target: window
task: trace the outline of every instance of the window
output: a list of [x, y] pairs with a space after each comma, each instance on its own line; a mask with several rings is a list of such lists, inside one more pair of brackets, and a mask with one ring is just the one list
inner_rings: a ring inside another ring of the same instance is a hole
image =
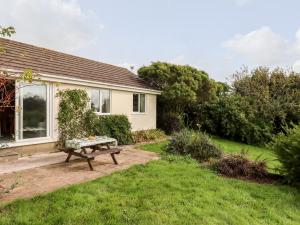
[[32, 138], [47, 137], [48, 128], [47, 124], [48, 120], [48, 108], [47, 85], [28, 85], [21, 88], [20, 102], [21, 106], [20, 115], [20, 139], [27, 139]]
[[104, 90], [92, 90], [91, 95], [91, 107], [95, 112], [103, 114], [109, 114], [110, 112], [110, 90], [106, 90], [102, 89]]
[[145, 113], [146, 104], [145, 95], [146, 94], [139, 94], [135, 93], [134, 95], [133, 93], [133, 112], [144, 113]]

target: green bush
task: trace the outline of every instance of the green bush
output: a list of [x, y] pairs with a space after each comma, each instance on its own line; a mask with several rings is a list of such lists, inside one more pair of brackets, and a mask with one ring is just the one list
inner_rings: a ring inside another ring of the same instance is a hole
[[271, 149], [276, 153], [278, 159], [281, 163], [281, 167], [279, 168], [280, 172], [284, 175], [289, 183], [294, 184], [300, 184], [300, 125], [291, 128], [286, 130], [285, 133], [281, 133], [274, 137], [270, 145]]
[[189, 118], [192, 127], [198, 129], [199, 125], [202, 130], [211, 134], [225, 138], [250, 144], [255, 144], [259, 145], [270, 142], [272, 135], [272, 124], [262, 121], [254, 115], [252, 108], [244, 97], [231, 95], [233, 96], [229, 96], [221, 97], [213, 103], [205, 104], [200, 104], [197, 106], [190, 107]]
[[131, 127], [131, 125], [129, 121], [127, 116], [123, 115], [110, 115], [106, 116], [100, 116], [98, 125], [99, 127], [103, 127], [102, 130], [103, 132], [107, 132], [109, 136], [110, 136], [117, 139], [119, 144], [132, 144]]
[[156, 129], [152, 129], [148, 130], [144, 130], [132, 132], [132, 136], [134, 143], [148, 142], [151, 141], [157, 141], [161, 140], [166, 139], [167, 136], [166, 135], [163, 131]]
[[117, 139], [119, 144], [123, 145], [128, 144], [132, 144], [133, 142], [131, 134], [131, 125], [126, 115], [109, 115], [99, 116], [95, 114], [92, 110], [90, 110], [86, 113], [85, 120], [85, 127], [89, 135], [105, 135]]
[[191, 130], [185, 129], [175, 134], [174, 134], [171, 141], [168, 145], [166, 150], [168, 151], [166, 152], [184, 155], [189, 155], [195, 159], [200, 162], [209, 160], [211, 158], [218, 158], [222, 155], [220, 149], [215, 146], [207, 135], [200, 132], [196, 132]]
[[161, 112], [160, 116], [158, 118], [158, 127], [165, 131], [167, 134], [171, 134], [174, 132], [178, 132], [182, 129], [184, 128], [184, 122], [182, 116], [181, 116], [178, 114], [170, 112], [166, 113], [165, 112]]

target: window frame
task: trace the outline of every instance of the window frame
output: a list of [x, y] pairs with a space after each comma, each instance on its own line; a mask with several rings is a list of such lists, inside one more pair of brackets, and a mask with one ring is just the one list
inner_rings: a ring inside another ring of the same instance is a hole
[[[19, 110], [15, 110], [15, 142], [18, 143], [29, 143], [41, 140], [47, 140], [52, 138], [53, 136], [53, 104], [54, 98], [53, 85], [48, 83], [45, 84], [40, 82], [34, 82], [30, 83], [24, 82], [16, 82], [15, 84], [18, 89], [18, 92], [15, 97], [15, 107]], [[36, 86], [34, 85], [41, 86], [45, 86], [46, 88], [46, 135], [45, 137], [23, 138], [23, 92], [22, 87], [27, 86]]]
[[[133, 93], [132, 98], [132, 113], [135, 114], [146, 114], [147, 112], [147, 95], [144, 93]], [[134, 95], [138, 95], [138, 111], [134, 111], [133, 108]], [[141, 97], [139, 96], [144, 95], [144, 112], [141, 112]]]
[[[111, 105], [112, 99], [111, 90], [109, 89], [101, 89], [103, 88], [99, 89], [95, 88], [91, 90], [90, 95], [91, 93], [90, 97], [92, 96], [92, 92], [95, 91], [97, 91], [99, 95], [99, 107], [100, 111], [99, 112], [95, 111], [93, 112], [96, 113], [98, 115], [111, 115]], [[102, 95], [102, 91], [108, 91], [109, 93], [109, 113], [103, 113], [102, 110], [102, 100], [103, 102]], [[90, 109], [91, 107], [92, 101], [90, 101]]]

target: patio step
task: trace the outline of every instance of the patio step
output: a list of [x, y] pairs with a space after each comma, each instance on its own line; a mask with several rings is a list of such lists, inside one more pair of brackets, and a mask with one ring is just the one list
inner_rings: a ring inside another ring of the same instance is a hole
[[18, 153], [10, 151], [1, 151], [0, 149], [0, 162], [8, 162], [17, 161], [18, 159]]

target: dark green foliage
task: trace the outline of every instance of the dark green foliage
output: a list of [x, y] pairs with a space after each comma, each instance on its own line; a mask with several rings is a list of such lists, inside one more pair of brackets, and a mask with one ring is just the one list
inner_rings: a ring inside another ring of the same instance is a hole
[[239, 72], [233, 75], [233, 83], [229, 85], [211, 80], [205, 72], [189, 66], [182, 66], [159, 62], [155, 62], [149, 66], [143, 67], [138, 71], [139, 77], [146, 81], [153, 87], [162, 91], [162, 95], [158, 97], [158, 116], [157, 121], [158, 127], [169, 133], [182, 129], [183, 125], [197, 130], [200, 129], [211, 134], [250, 144], [262, 145], [269, 142], [274, 135], [282, 131], [282, 127], [300, 123], [300, 75], [293, 72], [287, 71], [280, 69], [271, 70], [261, 67], [249, 72], [247, 69], [243, 69]]
[[292, 128], [285, 130], [285, 133], [280, 133], [274, 138], [270, 144], [271, 149], [274, 151], [278, 159], [281, 163], [280, 172], [286, 176], [288, 182], [291, 183], [300, 185], [300, 125], [299, 125]]
[[86, 91], [80, 89], [76, 89], [70, 90], [68, 89], [63, 91], [59, 91], [57, 95], [60, 99], [58, 117], [57, 117], [59, 129], [60, 141], [64, 142], [66, 140], [76, 138], [81, 138], [86, 136], [87, 134], [84, 121], [85, 117], [85, 113], [87, 112], [87, 103], [89, 99]]
[[189, 155], [195, 159], [200, 162], [209, 160], [211, 158], [217, 158], [221, 156], [221, 152], [212, 142], [207, 135], [204, 134], [200, 132], [196, 132], [191, 130], [183, 129], [183, 130], [179, 132], [174, 134], [171, 141], [168, 145], [166, 150], [168, 151], [166, 152], [173, 153], [183, 155]]
[[98, 125], [99, 127], [103, 127], [102, 130], [103, 132], [107, 132], [106, 136], [107, 135], [114, 138], [118, 140], [118, 143], [122, 145], [125, 144], [131, 144], [132, 142], [131, 129], [131, 125], [126, 115], [109, 115], [107, 116], [99, 116], [99, 121]]
[[164, 130], [168, 133], [182, 129], [182, 122], [179, 115], [183, 115], [189, 105], [212, 100], [216, 97], [216, 82], [210, 79], [207, 73], [187, 65], [177, 65], [160, 62], [153, 62], [150, 66], [146, 66], [139, 69], [138, 72], [139, 77], [155, 88], [162, 91], [162, 94], [158, 98], [158, 116], [157, 120], [158, 127]]
[[134, 143], [149, 142], [163, 140], [167, 138], [166, 134], [161, 130], [155, 129], [151, 129], [149, 130], [144, 130], [132, 132], [132, 136]]
[[131, 134], [131, 125], [129, 121], [128, 120], [127, 116], [123, 115], [109, 115], [99, 116], [95, 114], [92, 110], [90, 110], [86, 113], [85, 120], [85, 128], [87, 131], [89, 135], [105, 135], [117, 139], [119, 144], [123, 145], [125, 144], [129, 144], [133, 143], [132, 137]]
[[255, 116], [252, 111], [252, 106], [242, 97], [238, 95], [233, 95], [231, 96], [223, 96], [213, 103], [197, 105], [194, 108], [190, 110], [189, 117], [192, 122], [190, 125], [195, 129], [200, 127], [203, 130], [211, 134], [226, 138], [251, 144], [262, 144], [271, 140], [272, 136], [272, 123], [266, 123]]
[[177, 113], [171, 112], [163, 112], [158, 115], [158, 127], [165, 131], [168, 134], [172, 134], [173, 132], [177, 132], [184, 128], [184, 122], [182, 116]]
[[247, 158], [247, 156], [243, 153], [239, 154], [231, 154], [224, 156], [213, 165], [217, 172], [225, 176], [238, 178], [243, 177], [250, 179], [256, 179], [267, 178], [269, 175], [267, 171], [266, 162], [264, 161], [253, 161]]
[[275, 134], [282, 131], [282, 127], [288, 125], [289, 127], [291, 123], [299, 124], [300, 120], [300, 75], [293, 72], [287, 71], [280, 69], [270, 70], [267, 68], [260, 67], [250, 72], [245, 69], [239, 72], [234, 75], [233, 90], [233, 94], [243, 96], [250, 106], [249, 113], [253, 115], [258, 121], [254, 120], [255, 124], [263, 123], [267, 126], [271, 127], [271, 132]]

